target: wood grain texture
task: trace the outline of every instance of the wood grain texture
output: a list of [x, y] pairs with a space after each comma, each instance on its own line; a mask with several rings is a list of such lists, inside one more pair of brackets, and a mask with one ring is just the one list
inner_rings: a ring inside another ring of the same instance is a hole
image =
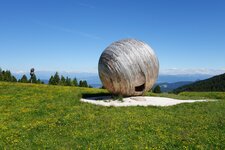
[[157, 58], [152, 48], [145, 43], [141, 41], [134, 39], [125, 39], [113, 43], [105, 49], [100, 57], [98, 67], [99, 75], [103, 85], [108, 91], [114, 94], [120, 94], [126, 96], [138, 95], [142, 95], [146, 91], [150, 90], [154, 84], [158, 76], [159, 67], [159, 63]]

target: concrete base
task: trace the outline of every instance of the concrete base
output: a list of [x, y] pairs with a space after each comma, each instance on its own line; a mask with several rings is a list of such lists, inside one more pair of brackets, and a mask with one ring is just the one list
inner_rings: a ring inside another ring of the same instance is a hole
[[123, 98], [123, 100], [113, 100], [111, 97], [107, 96], [103, 96], [101, 97], [95, 97], [84, 99], [82, 97], [81, 101], [84, 102], [91, 103], [96, 105], [109, 106], [119, 107], [132, 106], [171, 106], [183, 103], [204, 102], [208, 101], [210, 100], [180, 100], [169, 98], [161, 97], [157, 97], [143, 96], [131, 97]]

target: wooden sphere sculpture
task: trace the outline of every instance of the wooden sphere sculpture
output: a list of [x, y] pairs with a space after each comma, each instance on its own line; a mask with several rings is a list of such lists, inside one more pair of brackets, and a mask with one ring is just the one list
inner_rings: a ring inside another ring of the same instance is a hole
[[126, 39], [117, 41], [108, 46], [103, 52], [100, 57], [98, 67], [99, 75], [103, 85], [108, 91], [114, 94], [117, 94], [125, 96], [131, 96], [142, 95], [145, 91], [149, 91], [152, 87], [157, 79], [158, 75], [159, 67], [159, 63], [157, 58], [152, 48], [145, 43], [141, 41], [134, 39]]

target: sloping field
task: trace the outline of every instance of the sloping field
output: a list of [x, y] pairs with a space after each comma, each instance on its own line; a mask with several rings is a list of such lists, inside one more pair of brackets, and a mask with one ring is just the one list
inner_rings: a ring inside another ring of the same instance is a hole
[[86, 96], [95, 94], [95, 95], [107, 93], [105, 90], [84, 88], [72, 87], [55, 86], [0, 82], [0, 149], [44, 149], [48, 148], [53, 149], [85, 149], [89, 148], [94, 149], [146, 149], [150, 148], [161, 149], [181, 149], [185, 148], [214, 149], [225, 149], [225, 93], [180, 93], [179, 95], [163, 94], [156, 96], [161, 96], [185, 99], [218, 99], [218, 101], [212, 102], [196, 103], [180, 104], [175, 106], [165, 107], [106, 107], [83, 103], [79, 101], [82, 95]]

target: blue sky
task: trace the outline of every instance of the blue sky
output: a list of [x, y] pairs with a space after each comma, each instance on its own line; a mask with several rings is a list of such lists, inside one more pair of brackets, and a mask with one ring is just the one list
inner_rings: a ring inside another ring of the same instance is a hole
[[102, 52], [108, 45], [114, 41], [126, 38], [135, 38], [146, 42], [154, 49], [158, 57], [160, 64], [160, 73], [182, 72], [185, 73], [204, 72], [219, 73], [225, 71], [225, 1], [221, 0], [119, 0], [38, 0], [0, 0], [0, 67], [4, 69], [9, 69], [13, 72], [28, 71], [33, 67], [40, 71], [57, 71], [80, 72], [97, 72], [98, 60]]

